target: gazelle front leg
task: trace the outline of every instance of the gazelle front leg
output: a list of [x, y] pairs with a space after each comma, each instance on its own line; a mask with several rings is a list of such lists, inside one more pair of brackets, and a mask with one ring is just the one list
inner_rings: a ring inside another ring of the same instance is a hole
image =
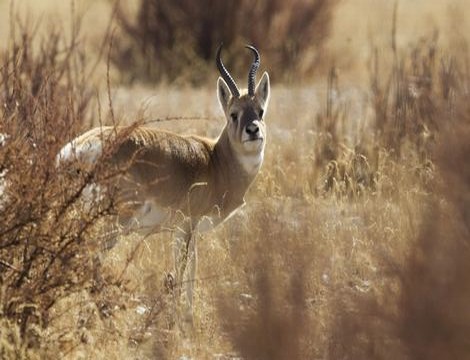
[[[190, 221], [189, 220], [185, 222], [185, 226], [177, 231], [175, 235], [174, 249], [174, 253], [176, 293], [177, 302], [184, 300], [180, 303], [184, 321], [192, 325], [193, 319], [192, 309], [193, 308], [194, 283], [197, 265], [196, 234]], [[181, 300], [181, 292], [182, 290], [185, 296]]]

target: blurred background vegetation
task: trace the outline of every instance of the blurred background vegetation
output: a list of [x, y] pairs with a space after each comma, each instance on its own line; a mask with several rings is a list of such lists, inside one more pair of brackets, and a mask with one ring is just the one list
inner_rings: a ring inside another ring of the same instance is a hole
[[117, 7], [117, 18], [125, 36], [117, 44], [117, 48], [113, 55], [113, 62], [120, 70], [126, 72], [128, 81], [175, 81], [188, 80], [193, 84], [203, 84], [214, 67], [215, 50], [222, 41], [228, 51], [224, 57], [231, 69], [247, 69], [248, 56], [232, 56], [240, 51], [242, 44], [254, 44], [263, 55], [263, 63], [278, 81], [311, 74], [318, 64], [323, 46], [331, 30], [332, 16], [338, 0], [294, 0], [290, 1], [274, 0], [229, 0], [225, 1], [205, 0], [195, 2], [190, 0], [175, 1], [167, 0], [141, 0], [135, 16], [129, 16], [131, 12], [122, 5]]

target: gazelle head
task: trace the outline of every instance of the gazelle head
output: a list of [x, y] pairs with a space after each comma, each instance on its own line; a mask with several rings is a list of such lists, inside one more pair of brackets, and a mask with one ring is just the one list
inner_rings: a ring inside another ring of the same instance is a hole
[[262, 159], [266, 138], [266, 129], [264, 120], [270, 96], [270, 83], [268, 73], [265, 72], [255, 88], [256, 73], [260, 64], [260, 57], [258, 51], [252, 46], [245, 46], [254, 53], [254, 60], [251, 66], [248, 76], [248, 89], [240, 91], [235, 82], [223, 64], [221, 58], [221, 53], [222, 45], [220, 45], [217, 51], [216, 61], [221, 77], [218, 78], [217, 87], [218, 100], [227, 120], [226, 129], [231, 146], [240, 156], [260, 155]]

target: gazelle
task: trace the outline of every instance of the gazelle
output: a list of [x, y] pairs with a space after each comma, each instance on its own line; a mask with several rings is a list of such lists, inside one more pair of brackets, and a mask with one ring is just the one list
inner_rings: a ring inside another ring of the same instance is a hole
[[[175, 264], [176, 282], [182, 282], [188, 260], [190, 265], [190, 276], [194, 277], [196, 269], [195, 233], [212, 228], [226, 219], [244, 204], [244, 196], [257, 174], [262, 164], [266, 141], [265, 117], [270, 97], [270, 83], [268, 73], [264, 73], [255, 88], [255, 77], [260, 64], [260, 56], [255, 47], [245, 46], [255, 54], [249, 73], [247, 90], [240, 90], [222, 62], [221, 57], [222, 44], [217, 50], [216, 63], [221, 76], [217, 82], [218, 99], [227, 122], [217, 139], [209, 139], [193, 135], [180, 135], [147, 127], [138, 127], [129, 132], [110, 157], [111, 161], [124, 169], [119, 189], [126, 201], [133, 204], [131, 213], [119, 215], [119, 223], [123, 226], [146, 235], [171, 227], [176, 228]], [[78, 137], [63, 147], [58, 156], [61, 163], [72, 161], [88, 164], [99, 161], [103, 147], [102, 140], [118, 130], [112, 127], [99, 127], [91, 130]], [[193, 281], [186, 281], [186, 292], [189, 308], [192, 308]]]

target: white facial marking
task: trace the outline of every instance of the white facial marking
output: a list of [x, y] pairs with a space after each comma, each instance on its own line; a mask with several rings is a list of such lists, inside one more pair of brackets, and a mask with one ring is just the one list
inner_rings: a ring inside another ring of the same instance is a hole
[[243, 168], [247, 174], [252, 175], [257, 173], [260, 168], [264, 158], [264, 150], [263, 148], [260, 152], [252, 154], [246, 155], [239, 155], [238, 159]]
[[[250, 141], [253, 140], [255, 139], [251, 137], [246, 131], [247, 130], [243, 130], [241, 136], [241, 141], [243, 144], [252, 142]], [[261, 143], [257, 143], [258, 145]], [[259, 134], [258, 136], [260, 136]], [[260, 138], [261, 140], [261, 137]], [[256, 142], [255, 143], [256, 145]]]
[[[259, 139], [263, 139], [264, 134], [261, 123], [258, 119], [254, 121], [247, 124], [241, 135], [241, 139], [242, 143], [250, 142], [253, 140]], [[254, 130], [257, 127], [259, 129], [257, 133], [251, 134], [248, 133], [248, 129]], [[262, 145], [262, 142], [258, 143]]]
[[248, 139], [243, 141], [243, 146], [246, 151], [252, 153], [259, 152], [263, 145], [264, 139], [260, 138], [256, 139], [254, 139], [248, 140]]

